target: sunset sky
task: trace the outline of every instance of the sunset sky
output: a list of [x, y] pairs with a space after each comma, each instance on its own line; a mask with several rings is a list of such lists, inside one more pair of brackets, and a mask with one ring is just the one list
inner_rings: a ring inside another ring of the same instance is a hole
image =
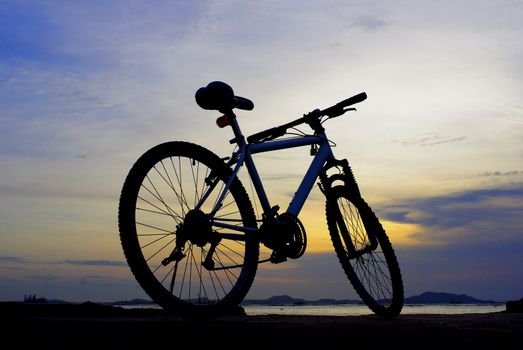
[[[238, 95], [253, 99], [255, 110], [237, 112], [240, 123], [246, 135], [292, 120], [316, 108], [324, 108], [365, 90], [369, 99], [356, 106], [358, 111], [325, 124], [337, 158], [349, 158], [364, 197], [383, 223], [396, 250], [408, 296], [429, 290], [468, 294], [478, 298], [504, 301], [523, 297], [523, 1], [351, 1], [343, 0], [321, 1], [196, 1], [192, 0], [152, 1], [25, 1], [0, 1], [0, 300], [20, 300], [27, 294], [74, 301], [109, 301], [145, 297], [126, 264], [118, 237], [117, 216], [118, 198], [124, 179], [135, 160], [151, 146], [174, 139], [198, 143], [225, 157], [231, 152], [231, 130], [215, 127], [216, 112], [201, 110], [194, 101], [195, 90], [214, 80], [226, 81]], [[261, 298], [283, 294], [307, 299], [356, 297], [332, 249], [326, 226], [322, 194], [315, 188], [300, 216], [307, 230], [310, 244], [303, 258], [283, 264], [261, 267], [248, 298]], [[255, 157], [271, 201], [285, 208], [311, 159], [308, 147]]]

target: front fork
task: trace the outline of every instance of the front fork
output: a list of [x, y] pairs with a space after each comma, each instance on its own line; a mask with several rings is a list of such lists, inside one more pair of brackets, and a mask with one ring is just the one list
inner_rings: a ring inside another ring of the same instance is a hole
[[[335, 191], [334, 188], [341, 188], [346, 191], [347, 197], [351, 199], [351, 203], [357, 207], [358, 203], [363, 201], [360, 191], [353, 174], [351, 167], [346, 159], [341, 160], [331, 159], [327, 163], [322, 170], [319, 176], [320, 180], [319, 187], [322, 192], [325, 196], [330, 207], [334, 212], [338, 229], [347, 249], [349, 259], [357, 258], [378, 248], [378, 242], [374, 231], [375, 229], [372, 224], [373, 220], [368, 220], [358, 209], [357, 213], [364, 226], [368, 239], [368, 243], [361, 247], [356, 248], [351, 237], [351, 233], [345, 221], [338, 204], [339, 192]], [[332, 169], [338, 169], [337, 173], [329, 175], [326, 173]], [[339, 185], [334, 184], [338, 182], [343, 182]]]

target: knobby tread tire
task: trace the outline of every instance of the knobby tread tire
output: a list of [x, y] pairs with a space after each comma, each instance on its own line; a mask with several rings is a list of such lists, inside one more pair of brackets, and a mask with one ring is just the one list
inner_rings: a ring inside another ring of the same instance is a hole
[[[376, 314], [385, 318], [393, 318], [399, 315], [403, 306], [404, 294], [404, 290], [401, 272], [395, 252], [385, 231], [375, 214], [363, 198], [358, 195], [344, 186], [337, 186], [332, 188], [330, 198], [326, 203], [326, 213], [327, 223], [331, 240], [338, 258], [347, 277], [358, 294], [369, 308]], [[374, 231], [380, 247], [383, 253], [390, 276], [391, 289], [392, 293], [390, 300], [386, 302], [379, 300], [369, 292], [354, 269], [349, 258], [339, 233], [336, 212], [334, 205], [338, 206], [337, 198], [345, 198], [356, 207], [363, 221], [370, 227], [374, 227]]]

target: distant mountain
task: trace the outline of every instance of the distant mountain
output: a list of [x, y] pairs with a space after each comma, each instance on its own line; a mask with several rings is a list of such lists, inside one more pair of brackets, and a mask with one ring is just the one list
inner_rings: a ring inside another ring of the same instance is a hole
[[241, 304], [244, 305], [282, 305], [280, 306], [289, 305], [325, 305], [348, 304], [362, 304], [361, 300], [352, 300], [346, 299], [342, 300], [328, 299], [308, 300], [296, 298], [293, 298], [287, 295], [280, 295], [278, 296], [273, 296], [267, 299], [244, 299]]
[[[500, 303], [490, 300], [480, 300], [464, 294], [441, 293], [428, 291], [418, 295], [405, 298], [404, 303], [407, 304], [491, 304]], [[287, 295], [280, 295], [264, 299], [246, 299], [242, 301], [241, 305], [279, 305], [283, 306], [294, 305], [326, 305], [349, 304], [362, 304], [361, 300], [342, 299], [344, 300], [329, 299], [309, 300], [293, 298]]]
[[428, 291], [416, 296], [412, 296], [405, 299], [405, 304], [490, 304], [495, 302], [491, 300], [480, 300], [464, 294], [456, 294], [441, 292], [432, 292]]
[[[404, 298], [404, 303], [407, 304], [499, 304], [504, 302], [489, 300], [482, 300], [463, 294], [457, 294], [441, 292], [434, 292], [428, 291], [421, 294]], [[244, 299], [240, 305], [270, 305], [279, 306], [302, 305], [329, 305], [352, 304], [363, 304], [362, 299], [336, 299], [326, 298], [315, 300], [307, 300], [299, 298], [294, 298], [288, 295], [278, 295], [265, 299]], [[104, 302], [103, 304], [116, 306], [137, 305], [156, 305], [156, 303], [148, 299], [137, 299], [115, 301], [113, 302]], [[30, 296], [23, 299], [26, 304], [69, 304], [69, 302], [55, 299], [48, 299], [41, 297]]]

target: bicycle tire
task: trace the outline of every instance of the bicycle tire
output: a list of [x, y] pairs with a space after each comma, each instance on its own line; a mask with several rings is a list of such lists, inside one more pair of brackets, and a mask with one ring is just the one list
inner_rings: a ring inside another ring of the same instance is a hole
[[[201, 197], [207, 185], [206, 180], [212, 176], [219, 183], [202, 207], [202, 212], [209, 213], [226, 181], [232, 172], [217, 155], [205, 148], [188, 142], [173, 141], [161, 144], [150, 149], [139, 158], [130, 170], [124, 182], [119, 201], [118, 220], [121, 244], [128, 264], [134, 276], [142, 288], [158, 305], [172, 313], [187, 317], [210, 317], [229, 312], [242, 301], [253, 283], [257, 269], [259, 254], [259, 243], [253, 235], [237, 232], [244, 240], [221, 239], [212, 255], [213, 263], [222, 269], [206, 269], [202, 264], [209, 251], [210, 243], [200, 246], [188, 240], [184, 245], [185, 257], [164, 266], [162, 262], [174, 249], [177, 239], [183, 242], [177, 226], [184, 223], [185, 215]], [[256, 228], [256, 221], [251, 202], [240, 180], [236, 178], [232, 183], [221, 207], [215, 215], [214, 220], [227, 219], [243, 226]], [[221, 228], [212, 227], [213, 232], [224, 232]]]
[[[403, 306], [404, 296], [402, 277], [398, 261], [389, 239], [379, 220], [364, 199], [346, 187], [338, 185], [332, 188], [326, 204], [326, 215], [329, 232], [335, 251], [345, 273], [354, 288], [365, 304], [376, 314], [385, 318], [393, 318], [399, 315]], [[371, 229], [377, 242], [376, 248], [365, 252], [360, 256], [355, 255], [351, 256], [349, 245], [362, 250], [370, 244], [368, 233]], [[343, 227], [347, 227], [348, 235], [342, 234]], [[343, 225], [338, 221], [344, 220]]]

